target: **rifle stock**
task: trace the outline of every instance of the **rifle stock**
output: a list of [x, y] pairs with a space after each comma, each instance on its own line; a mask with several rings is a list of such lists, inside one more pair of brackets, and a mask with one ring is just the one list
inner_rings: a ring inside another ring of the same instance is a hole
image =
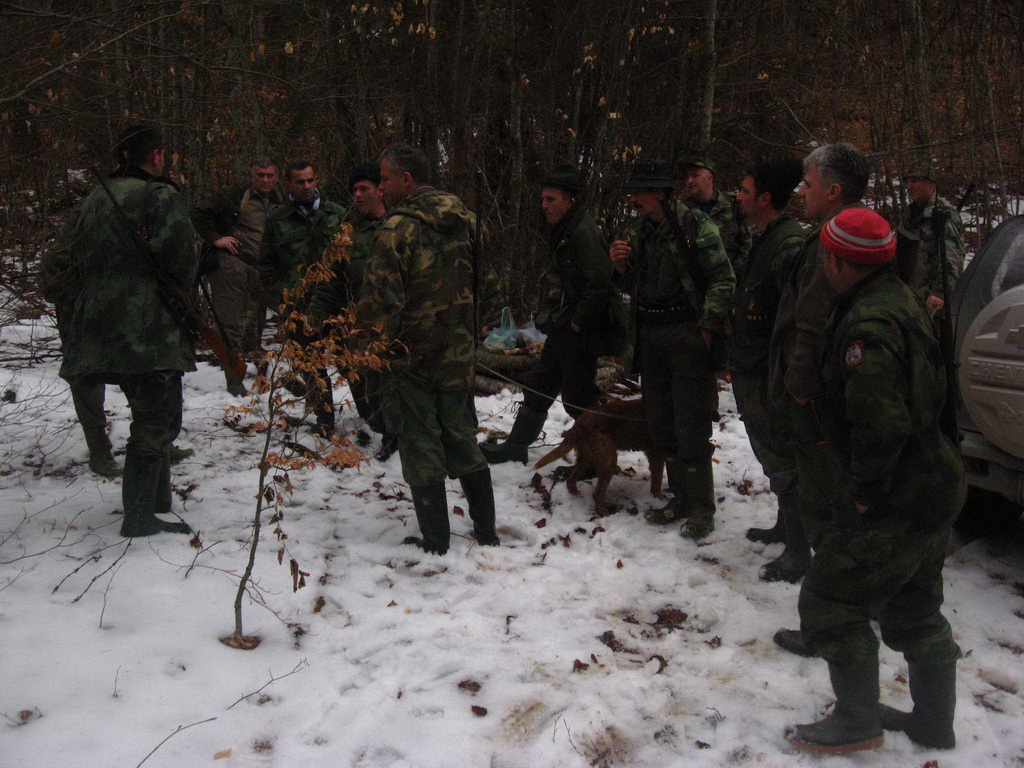
[[110, 200], [118, 220], [124, 225], [136, 249], [150, 267], [156, 283], [159, 298], [193, 344], [201, 340], [209, 347], [224, 370], [237, 379], [243, 378], [246, 370], [246, 364], [231, 347], [225, 338], [215, 330], [199, 312], [188, 294], [162, 270], [149, 244], [121, 207], [101, 174], [94, 166], [91, 171]]

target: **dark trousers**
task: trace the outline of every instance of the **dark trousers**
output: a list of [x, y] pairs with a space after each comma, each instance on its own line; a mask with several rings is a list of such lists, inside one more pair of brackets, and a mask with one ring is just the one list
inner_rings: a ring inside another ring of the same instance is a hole
[[597, 355], [593, 344], [586, 333], [577, 333], [566, 325], [549, 333], [539, 360], [529, 374], [523, 403], [527, 407], [540, 412], [546, 412], [555, 398], [561, 393], [566, 412], [575, 419], [583, 409], [592, 407], [600, 398], [600, 390], [595, 383], [597, 367]]
[[840, 665], [855, 664], [876, 658], [879, 644], [869, 621], [878, 619], [883, 642], [895, 651], [902, 652], [909, 662], [932, 666], [953, 662], [961, 655], [949, 625], [940, 610], [943, 600], [942, 570], [951, 529], [947, 524], [927, 533], [868, 519], [853, 510], [838, 510], [816, 553], [800, 588], [799, 609], [802, 634], [827, 661]]
[[697, 325], [693, 323], [674, 323], [663, 325], [641, 325], [639, 330], [640, 366], [644, 394], [643, 402], [649, 430], [655, 447], [668, 453], [687, 463], [707, 461], [714, 451], [710, 439], [718, 401], [716, 377], [709, 352]]

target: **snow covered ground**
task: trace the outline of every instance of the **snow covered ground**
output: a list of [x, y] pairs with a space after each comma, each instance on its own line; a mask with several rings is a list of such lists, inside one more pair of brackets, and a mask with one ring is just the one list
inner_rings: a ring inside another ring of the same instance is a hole
[[[397, 457], [338, 472], [320, 468], [290, 475], [294, 486], [281, 527], [309, 585], [294, 593], [287, 560], [279, 566], [272, 535], [263, 545], [255, 570], [260, 601], [244, 605], [246, 631], [263, 639], [256, 651], [234, 651], [217, 640], [231, 632], [236, 578], [245, 566], [261, 439], [226, 426], [223, 412], [235, 402], [223, 390], [223, 376], [206, 365], [186, 377], [185, 426], [178, 443], [197, 452], [173, 470], [176, 509], [201, 534], [202, 549], [190, 548], [187, 537], [167, 535], [127, 543], [119, 537], [120, 481], [105, 481], [87, 471], [85, 447], [53, 356], [37, 368], [0, 370], [0, 764], [1, 768], [245, 766], [324, 768], [514, 768], [756, 766], [961, 767], [1020, 766], [1024, 760], [1024, 548], [977, 541], [959, 547], [948, 559], [946, 610], [966, 655], [959, 667], [957, 749], [943, 753], [917, 748], [903, 734], [887, 734], [884, 749], [849, 757], [822, 758], [795, 752], [782, 737], [786, 724], [815, 720], [832, 700], [824, 662], [786, 655], [770, 639], [779, 626], [796, 626], [797, 586], [759, 582], [757, 569], [779, 550], [745, 541], [747, 526], [771, 524], [776, 512], [728, 391], [722, 392], [715, 467], [719, 528], [699, 547], [670, 528], [652, 528], [635, 512], [650, 503], [643, 455], [624, 454], [607, 499], [619, 511], [602, 520], [591, 517], [591, 482], [574, 498], [545, 471], [542, 492], [530, 485], [535, 471], [517, 464], [493, 468], [502, 548], [481, 548], [457, 534], [447, 557], [426, 556], [399, 543], [416, 525]], [[882, 699], [909, 706], [904, 659], [883, 649]], [[40, 320], [4, 329], [4, 347], [52, 346], [52, 328]], [[509, 429], [513, 398], [505, 394], [476, 400], [483, 429]], [[124, 396], [110, 387], [107, 399], [116, 451], [122, 451], [128, 425]], [[457, 482], [448, 485], [454, 533], [471, 530]], [[548, 420], [544, 444], [552, 447], [570, 420], [556, 403]], [[339, 426], [353, 429], [358, 420], [348, 407]]]

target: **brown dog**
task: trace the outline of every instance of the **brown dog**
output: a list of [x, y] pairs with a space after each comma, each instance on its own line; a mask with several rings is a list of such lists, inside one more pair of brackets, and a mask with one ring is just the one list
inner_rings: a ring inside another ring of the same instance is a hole
[[535, 468], [540, 468], [565, 456], [575, 449], [578, 458], [567, 481], [567, 489], [574, 495], [578, 494], [577, 482], [586, 470], [592, 469], [598, 478], [594, 493], [595, 509], [600, 516], [606, 516], [608, 511], [605, 501], [605, 494], [611, 478], [617, 470], [617, 451], [622, 450], [644, 451], [648, 458], [651, 476], [651, 494], [662, 499], [662, 484], [665, 455], [652, 446], [641, 399], [605, 398], [593, 410], [582, 413], [571, 428], [564, 433], [562, 443], [535, 464]]

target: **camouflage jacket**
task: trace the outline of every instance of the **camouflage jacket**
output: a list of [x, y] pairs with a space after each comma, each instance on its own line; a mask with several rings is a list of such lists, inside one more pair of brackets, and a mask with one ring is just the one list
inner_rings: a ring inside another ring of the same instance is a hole
[[[159, 295], [152, 264], [139, 251], [105, 191], [98, 187], [85, 199], [64, 230], [57, 247], [44, 255], [42, 269], [45, 295], [59, 307], [64, 357], [59, 374], [68, 381], [88, 374], [134, 374], [162, 370], [195, 371], [194, 349], [190, 339]], [[154, 178], [135, 167], [123, 175], [110, 178], [107, 183], [119, 205], [137, 230], [147, 239], [160, 270], [188, 294], [194, 288], [198, 267], [196, 237], [183, 199], [174, 183], [166, 178]]]
[[706, 214], [718, 228], [728, 255], [735, 271], [741, 271], [752, 244], [752, 234], [747, 226], [741, 220], [737, 214], [734, 200], [729, 196], [715, 189], [713, 198], [705, 204], [691, 204], [691, 207], [697, 208]]
[[[213, 247], [213, 242], [224, 236], [231, 234], [241, 214], [242, 205], [247, 200], [247, 195], [259, 197], [259, 193], [255, 192], [250, 184], [242, 184], [220, 191], [193, 205], [190, 211], [192, 223], [203, 242], [204, 260]], [[284, 204], [286, 197], [279, 186], [273, 189], [267, 199], [268, 209], [272, 211]]]
[[955, 447], [939, 429], [939, 417], [946, 394], [945, 370], [930, 319], [910, 289], [900, 281], [892, 269], [885, 266], [859, 284], [837, 296], [825, 332], [825, 357], [822, 371], [824, 391], [817, 411], [829, 440], [835, 445], [844, 472], [842, 490], [846, 502], [839, 510], [851, 513], [850, 500], [869, 507], [861, 522], [870, 525], [876, 521], [924, 531], [951, 522], [963, 503], [965, 491], [963, 468]]
[[549, 262], [541, 278], [539, 309], [536, 320], [538, 329], [546, 333], [573, 322], [582, 332], [605, 337], [609, 348], [620, 348], [625, 327], [625, 314], [621, 299], [612, 284], [613, 267], [609, 258], [607, 240], [593, 216], [587, 210], [577, 207], [551, 229], [549, 241]]
[[913, 290], [922, 300], [931, 295], [943, 297], [942, 272], [938, 257], [939, 242], [934, 224], [933, 213], [936, 209], [947, 211], [948, 219], [945, 228], [946, 258], [949, 265], [949, 285], [951, 292], [962, 272], [965, 250], [962, 219], [955, 208], [943, 198], [933, 195], [930, 199], [920, 204], [911, 202], [903, 226], [920, 238]]
[[741, 272], [737, 272], [737, 285], [732, 308], [732, 336], [730, 344], [730, 367], [743, 373], [768, 372], [768, 348], [777, 313], [782, 290], [805, 241], [805, 232], [798, 222], [787, 216], [781, 216], [768, 224], [764, 232], [755, 234], [752, 247]]
[[312, 292], [307, 313], [311, 323], [318, 324], [359, 300], [366, 263], [368, 259], [374, 238], [383, 220], [367, 218], [353, 206], [345, 214], [343, 222], [352, 225], [352, 244], [348, 249], [348, 258], [346, 262], [335, 266], [335, 277], [331, 280], [315, 287]]
[[308, 265], [321, 258], [341, 224], [345, 212], [340, 206], [321, 197], [318, 206], [311, 216], [306, 215], [290, 200], [270, 214], [257, 267], [264, 287], [270, 294], [280, 300], [284, 290], [294, 289], [300, 282]]
[[635, 298], [632, 304], [635, 321], [638, 303], [654, 307], [689, 306], [698, 325], [720, 334], [724, 331], [735, 287], [735, 276], [716, 227], [706, 215], [677, 202], [671, 205], [676, 217], [675, 223], [669, 217], [658, 223], [646, 217], [640, 220], [630, 235], [631, 254], [625, 272], [615, 274], [614, 280]]
[[384, 340], [391, 341], [391, 374], [407, 376], [426, 387], [448, 390], [469, 389], [472, 385], [475, 360], [473, 329], [473, 270], [472, 247], [476, 218], [455, 195], [423, 185], [387, 214], [375, 238], [366, 265], [357, 313], [357, 327], [369, 333], [379, 324]]

